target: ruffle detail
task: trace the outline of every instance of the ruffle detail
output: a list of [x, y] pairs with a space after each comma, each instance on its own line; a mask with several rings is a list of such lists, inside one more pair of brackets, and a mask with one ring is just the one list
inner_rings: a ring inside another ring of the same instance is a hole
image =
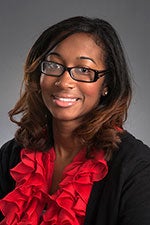
[[86, 150], [84, 149], [79, 152], [72, 162], [65, 169], [63, 173], [63, 178], [59, 185], [59, 189], [54, 194], [50, 195], [49, 192], [51, 186], [55, 157], [55, 152], [53, 148], [46, 152], [33, 152], [26, 149], [22, 149], [21, 154], [21, 161], [15, 168], [11, 169], [11, 175], [16, 182], [16, 188], [2, 199], [0, 202], [0, 209], [5, 217], [0, 225], [49, 225], [82, 225], [84, 222], [86, 208], [91, 191], [94, 182], [102, 180], [106, 175], [108, 171], [107, 163], [104, 159], [104, 155], [103, 151], [95, 151], [95, 157], [91, 159], [85, 159]]

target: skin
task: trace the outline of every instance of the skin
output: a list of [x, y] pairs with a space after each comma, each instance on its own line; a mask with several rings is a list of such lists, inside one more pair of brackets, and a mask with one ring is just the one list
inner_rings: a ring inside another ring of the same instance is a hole
[[[66, 70], [61, 77], [57, 77], [47, 76], [41, 73], [40, 83], [42, 94], [43, 100], [45, 104], [53, 116], [54, 138], [56, 156], [53, 180], [51, 192], [52, 193], [57, 190], [58, 186], [62, 176], [62, 172], [66, 165], [70, 163], [74, 157], [83, 147], [79, 141], [75, 139], [72, 135], [73, 130], [80, 124], [82, 117], [96, 107], [100, 100], [101, 95], [106, 91], [106, 87], [104, 87], [104, 77], [102, 77], [93, 83], [89, 83], [79, 82], [72, 79]], [[106, 69], [103, 60], [103, 52], [102, 48], [98, 46], [90, 35], [83, 33], [77, 33], [68, 37], [57, 45], [50, 53], [46, 60], [50, 61], [51, 60], [55, 62], [60, 63], [68, 67], [79, 66], [90, 68], [97, 70], [102, 70]]]

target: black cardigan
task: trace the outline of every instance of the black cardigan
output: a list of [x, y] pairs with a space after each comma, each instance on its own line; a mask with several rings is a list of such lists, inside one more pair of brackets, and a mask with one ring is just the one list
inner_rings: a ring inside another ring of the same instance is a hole
[[[108, 164], [109, 168], [109, 171], [106, 177], [101, 181], [94, 183], [93, 187], [87, 207], [87, 209], [85, 221], [84, 225], [150, 225], [150, 148], [145, 145], [140, 141], [136, 139], [129, 133], [125, 132], [125, 133], [122, 137], [122, 141], [119, 147], [119, 150], [114, 153], [112, 159]], [[20, 160], [20, 152], [21, 148], [13, 139], [3, 145], [0, 151], [0, 198], [4, 197], [7, 193], [14, 189], [15, 185], [14, 180], [10, 176], [9, 169], [15, 166]]]

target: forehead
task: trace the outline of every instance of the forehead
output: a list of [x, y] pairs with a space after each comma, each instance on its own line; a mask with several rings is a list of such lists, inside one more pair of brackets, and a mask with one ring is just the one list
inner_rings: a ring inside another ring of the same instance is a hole
[[97, 37], [96, 39], [93, 35], [86, 33], [74, 33], [76, 34], [72, 34], [57, 44], [49, 53], [58, 52], [61, 54], [71, 54], [76, 55], [74, 54], [81, 55], [82, 55], [101, 58], [103, 55], [103, 49], [100, 43], [100, 40], [97, 41]]
[[71, 44], [74, 43], [79, 45], [80, 47], [80, 45], [87, 46], [88, 43], [91, 47], [91, 45], [96, 45], [96, 47], [101, 47], [98, 45], [97, 44], [96, 38], [92, 35], [88, 33], [83, 33], [83, 32], [81, 33], [75, 33], [70, 35], [58, 43], [55, 47], [55, 48], [59, 46], [68, 44], [68, 46], [71, 42]]

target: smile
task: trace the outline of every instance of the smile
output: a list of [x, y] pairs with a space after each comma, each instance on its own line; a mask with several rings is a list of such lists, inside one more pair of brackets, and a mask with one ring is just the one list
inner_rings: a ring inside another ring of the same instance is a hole
[[61, 101], [68, 102], [73, 102], [78, 100], [75, 98], [55, 98]]
[[53, 96], [53, 101], [57, 106], [62, 107], [68, 107], [73, 105], [77, 102], [78, 98], [74, 98], [62, 97]]

